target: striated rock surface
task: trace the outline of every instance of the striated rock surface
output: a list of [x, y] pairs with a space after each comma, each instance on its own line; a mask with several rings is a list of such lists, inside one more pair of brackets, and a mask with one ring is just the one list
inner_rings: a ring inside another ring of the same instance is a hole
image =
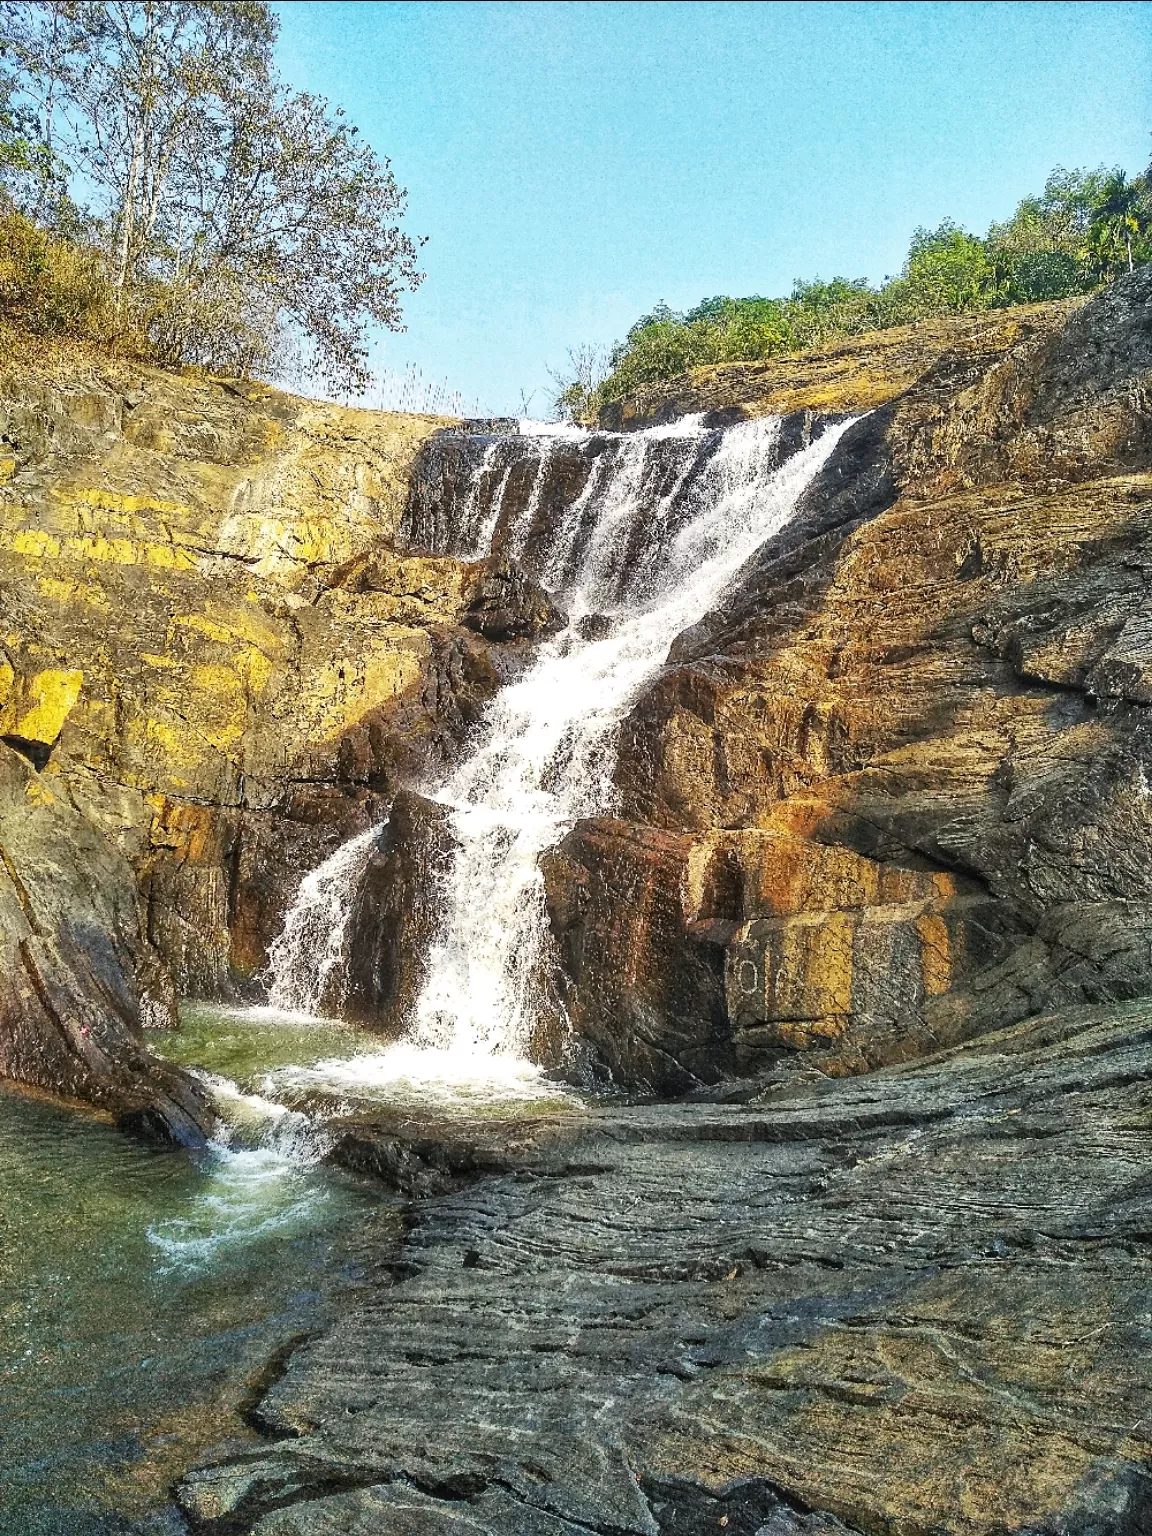
[[723, 609], [677, 640], [665, 673], [637, 705], [622, 736], [618, 816], [579, 824], [546, 862], [551, 915], [564, 958], [570, 1015], [620, 1081], [675, 1093], [727, 1078], [807, 1069], [837, 1076], [902, 1061], [1052, 1007], [1146, 995], [1152, 988], [1152, 839], [1148, 689], [1152, 512], [1152, 274], [1144, 269], [1081, 307], [1051, 306], [1024, 315], [1016, 341], [982, 352], [979, 328], [909, 389], [850, 429], [789, 527], [750, 561]]
[[[256, 1410], [270, 1445], [203, 1468], [185, 1480], [180, 1497], [197, 1531], [312, 1536], [390, 1531], [487, 1536], [701, 1536], [719, 1529], [772, 1536], [1142, 1536], [1152, 1522], [1152, 1393], [1148, 1160], [1152, 1142], [1152, 1012], [1146, 1002], [1039, 1018], [918, 1064], [842, 1081], [795, 1085], [760, 1103], [592, 1109], [581, 1123], [546, 1117], [504, 1139], [478, 1126], [470, 1165], [489, 1174], [480, 1184], [421, 1203], [393, 1282], [297, 1353]], [[350, 1130], [348, 1157], [412, 1188], [437, 1175], [446, 1189], [469, 1159], [461, 1126], [437, 1160], [420, 1125], [402, 1131]]]
[[181, 991], [223, 995], [258, 971], [297, 878], [348, 836], [379, 819], [397, 785], [449, 751], [503, 675], [485, 632], [513, 642], [552, 622], [546, 600], [508, 565], [500, 571], [396, 553], [393, 543], [405, 505], [413, 456], [442, 420], [347, 409], [293, 398], [265, 388], [180, 376], [83, 355], [46, 353], [0, 372], [0, 429], [6, 455], [0, 492], [0, 581], [6, 616], [0, 656], [0, 729], [96, 819], [141, 873], [149, 937], [170, 963]]
[[146, 1053], [143, 1030], [175, 1023], [175, 997], [163, 963], [141, 935], [136, 882], [128, 862], [71, 802], [65, 785], [47, 782], [23, 756], [0, 743], [0, 1077], [93, 1103], [110, 1112], [127, 1128], [186, 1143], [200, 1142], [214, 1117], [196, 1085]]
[[[543, 860], [548, 905], [572, 1027], [620, 1087], [686, 1095], [680, 1102], [527, 1111], [519, 1124], [380, 1112], [335, 1127], [336, 1159], [417, 1198], [391, 1281], [294, 1354], [254, 1411], [268, 1445], [223, 1456], [186, 1477], [179, 1498], [197, 1536], [442, 1536], [706, 1536], [1141, 1536], [1152, 1527], [1152, 1284], [1148, 1160], [1152, 1144], [1152, 841], [1147, 633], [1152, 503], [1152, 272], [1144, 271], [1090, 301], [943, 326], [925, 355], [908, 335], [878, 343], [874, 399], [841, 359], [689, 408], [792, 411], [790, 432], [864, 406], [787, 528], [742, 571], [723, 608], [683, 635], [621, 734], [615, 813], [579, 823]], [[464, 552], [516, 477], [514, 541], [530, 571], [559, 564], [553, 532], [597, 472], [596, 438], [530, 456], [515, 444], [493, 456], [448, 433], [427, 451], [400, 538]], [[401, 795], [358, 919], [368, 931], [418, 934], [446, 828], [429, 803]], [[482, 467], [465, 507], [449, 463]], [[404, 977], [392, 952], [372, 960], [369, 977]]]
[[[445, 420], [349, 409], [291, 397], [266, 387], [164, 372], [84, 352], [32, 346], [0, 367], [0, 737], [37, 771], [33, 784], [88, 826], [85, 857], [96, 903], [121, 901], [123, 869], [136, 873], [143, 913], [140, 946], [123, 954], [123, 986], [223, 998], [252, 988], [300, 878], [350, 836], [382, 821], [396, 791], [449, 756], [534, 638], [564, 622], [544, 592], [510, 559], [474, 562], [409, 553], [396, 547], [415, 457]], [[55, 1057], [48, 1026], [28, 1015], [18, 1048], [6, 1045], [0, 1072], [59, 1091], [100, 1098], [92, 1081]], [[32, 1066], [33, 1037], [41, 1039], [44, 1059]], [[109, 929], [92, 942], [115, 947]], [[62, 891], [59, 922], [72, 911]], [[114, 932], [128, 932], [118, 907]]]
[[1014, 307], [1008, 310], [944, 317], [866, 334], [808, 352], [753, 362], [702, 366], [676, 378], [642, 386], [633, 395], [603, 407], [598, 424], [601, 428], [626, 431], [669, 422], [685, 414], [706, 413], [721, 421], [804, 410], [858, 414], [883, 405], [913, 385], [946, 354], [969, 353], [975, 357], [1018, 344], [1047, 329], [1054, 316], [1069, 313], [1081, 300]]

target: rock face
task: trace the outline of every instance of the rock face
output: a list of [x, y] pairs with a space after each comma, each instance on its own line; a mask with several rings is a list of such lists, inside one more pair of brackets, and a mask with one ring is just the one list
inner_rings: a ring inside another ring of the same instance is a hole
[[666, 670], [629, 717], [620, 751], [620, 814], [579, 825], [546, 861], [552, 919], [564, 955], [570, 1015], [620, 1081], [673, 1093], [725, 1078], [813, 1069], [836, 1076], [911, 1058], [1049, 1008], [1146, 995], [1152, 988], [1152, 814], [1149, 810], [1152, 520], [1152, 275], [1146, 268], [1079, 308], [1050, 307], [1023, 317], [1018, 339], [981, 352], [978, 329], [904, 393], [853, 426], [806, 497], [797, 520], [756, 555], [721, 610], [678, 639]]
[[[515, 562], [428, 558], [396, 547], [416, 454], [446, 424], [442, 419], [359, 411], [297, 399], [263, 387], [173, 374], [82, 353], [30, 349], [29, 355], [0, 369], [0, 586], [6, 622], [0, 640], [0, 737], [30, 766], [32, 790], [69, 815], [78, 861], [61, 891], [54, 934], [67, 949], [67, 925], [83, 911], [97, 947], [118, 956], [113, 1008], [131, 1024], [137, 1009], [128, 994], [232, 996], [251, 988], [300, 878], [350, 836], [382, 820], [397, 790], [451, 755], [483, 703], [519, 665], [525, 647], [564, 620]], [[17, 1028], [15, 1012], [0, 1024], [0, 1072], [62, 1092], [101, 1099], [96, 1079], [57, 1052], [56, 1029], [32, 1010]], [[132, 867], [144, 909], [141, 941], [130, 941], [123, 874]], [[62, 969], [49, 984], [49, 1004], [69, 1016]], [[80, 886], [96, 906], [69, 905]], [[52, 839], [56, 827], [40, 817], [38, 834]], [[109, 1064], [106, 1087], [124, 1075]]]
[[[701, 1536], [720, 1529], [771, 1536], [1142, 1536], [1152, 1526], [1152, 1392], [1148, 1161], [1152, 1108], [1152, 1013], [1145, 1002], [1035, 1019], [908, 1068], [790, 1088], [755, 1106], [673, 1105], [591, 1111], [582, 1123], [553, 1119], [504, 1139], [480, 1130], [472, 1166], [488, 1172], [482, 1184], [420, 1204], [394, 1286], [376, 1291], [326, 1335], [297, 1351], [256, 1412], [270, 1445], [194, 1472], [180, 1493], [197, 1531], [282, 1536], [467, 1533], [471, 1536]], [[408, 1133], [351, 1130], [352, 1157], [410, 1187], [438, 1173], [446, 1189], [467, 1157], [456, 1144], [431, 1168], [424, 1126]]]
[[428, 950], [437, 930], [440, 879], [453, 848], [447, 808], [410, 791], [400, 790], [392, 802], [387, 826], [370, 858], [352, 910], [348, 945], [349, 959], [344, 1012], [385, 1033], [399, 1033], [409, 1016], [424, 980]]
[[404, 510], [413, 455], [443, 421], [329, 407], [260, 388], [184, 377], [97, 359], [47, 354], [0, 375], [0, 426], [7, 456], [0, 496], [0, 581], [7, 619], [0, 662], [0, 730], [67, 789], [129, 857], [142, 878], [149, 936], [172, 967], [180, 991], [223, 996], [258, 971], [297, 879], [346, 837], [380, 819], [397, 786], [447, 753], [504, 674], [486, 632], [514, 641], [552, 621], [545, 600], [516, 573], [396, 553], [393, 541]]
[[213, 1116], [195, 1084], [145, 1053], [144, 1027], [163, 1028], [174, 1023], [175, 1001], [167, 971], [140, 933], [136, 882], [127, 861], [71, 802], [64, 785], [48, 782], [20, 753], [0, 744], [0, 1077], [94, 1103], [114, 1114], [126, 1127], [186, 1143], [200, 1141]]
[[[884, 368], [914, 371], [844, 435], [791, 525], [746, 566], [723, 608], [677, 639], [666, 668], [626, 721], [619, 757], [617, 814], [579, 823], [545, 859], [547, 898], [573, 1027], [623, 1086], [693, 1094], [677, 1104], [601, 1105], [532, 1115], [516, 1126], [380, 1114], [336, 1127], [335, 1156], [419, 1198], [392, 1281], [291, 1357], [254, 1412], [269, 1442], [196, 1470], [179, 1491], [194, 1530], [207, 1536], [442, 1536], [706, 1536], [1143, 1536], [1152, 1526], [1148, 1153], [1152, 1131], [1152, 845], [1147, 572], [1152, 563], [1152, 272], [1143, 271], [1088, 303], [981, 320], [917, 368], [893, 341]], [[361, 906], [365, 931], [417, 930], [446, 828], [429, 803], [402, 795]], [[546, 542], [545, 502], [562, 514], [597, 467], [589, 446], [555, 448], [538, 488], [516, 492], [526, 564]], [[432, 549], [454, 514], [448, 459], [475, 460], [460, 435], [434, 443], [402, 537], [423, 526]], [[513, 448], [487, 465], [512, 481], [524, 456]], [[367, 966], [371, 978], [404, 976], [395, 952]], [[710, 408], [760, 409], [764, 392]], [[481, 521], [495, 491], [480, 487], [471, 511]]]

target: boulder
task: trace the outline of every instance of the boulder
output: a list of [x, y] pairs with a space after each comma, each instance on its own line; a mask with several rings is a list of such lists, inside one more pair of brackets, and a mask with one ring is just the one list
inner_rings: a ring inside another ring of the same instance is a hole
[[442, 881], [449, 870], [453, 845], [449, 809], [410, 790], [397, 793], [377, 846], [369, 860], [355, 902], [349, 927], [347, 985], [343, 1006], [348, 1015], [381, 1032], [398, 1035], [409, 1022], [426, 973], [429, 948], [436, 938], [442, 907]]
[[567, 626], [567, 616], [553, 601], [549, 594], [515, 562], [506, 556], [496, 555], [478, 563], [471, 584], [471, 592], [462, 621], [465, 626], [494, 641], [533, 639], [557, 633]]

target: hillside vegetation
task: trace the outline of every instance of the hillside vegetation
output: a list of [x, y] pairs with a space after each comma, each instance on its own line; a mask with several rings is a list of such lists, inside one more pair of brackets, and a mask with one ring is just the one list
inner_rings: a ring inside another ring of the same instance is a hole
[[1131, 180], [1120, 170], [1055, 169], [1040, 195], [1023, 198], [1011, 218], [978, 237], [946, 218], [936, 229], [917, 228], [901, 271], [876, 288], [865, 279], [797, 280], [787, 298], [712, 296], [684, 313], [662, 303], [640, 318], [609, 352], [585, 346], [570, 353], [568, 368], [557, 377], [556, 411], [568, 420], [593, 420], [604, 405], [624, 398], [639, 388], [708, 364], [753, 361], [799, 351], [851, 336], [946, 315], [1008, 307], [1088, 293], [1152, 257], [1152, 171]]
[[371, 325], [401, 328], [400, 294], [418, 284], [417, 245], [400, 227], [406, 193], [340, 110], [316, 95], [292, 91], [278, 76], [272, 55], [280, 23], [264, 0], [57, 3], [53, 0], [0, 0], [0, 325], [22, 334], [91, 340], [124, 356], [165, 364], [195, 364], [226, 374], [278, 376], [298, 361], [343, 390], [362, 391], [367, 378], [365, 338]]

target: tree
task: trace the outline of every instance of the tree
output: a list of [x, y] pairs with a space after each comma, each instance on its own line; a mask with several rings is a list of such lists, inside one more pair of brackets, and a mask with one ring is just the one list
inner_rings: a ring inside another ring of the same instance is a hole
[[1134, 270], [1134, 249], [1148, 233], [1152, 223], [1146, 186], [1141, 178], [1130, 182], [1122, 171], [1115, 171], [1107, 180], [1098, 203], [1094, 208], [1088, 232], [1088, 246], [1100, 278], [1113, 277], [1126, 266], [1128, 271]]
[[992, 226], [983, 240], [950, 221], [914, 232], [902, 273], [874, 289], [865, 279], [796, 280], [789, 298], [711, 296], [683, 314], [662, 303], [638, 320], [610, 353], [610, 371], [589, 390], [566, 378], [558, 406], [588, 420], [600, 403], [621, 398], [644, 383], [670, 377], [700, 364], [759, 359], [878, 329], [942, 315], [1062, 298], [1089, 291], [1138, 262], [1152, 260], [1152, 168], [1131, 183], [1118, 171], [1055, 168], [1040, 195], [1022, 200], [1009, 220]]
[[983, 241], [965, 231], [948, 218], [935, 229], [918, 228], [913, 234], [902, 278], [892, 284], [893, 296], [906, 307], [909, 318], [986, 308], [992, 299], [992, 269]]
[[[559, 370], [549, 370], [553, 381], [554, 391], [552, 402], [553, 411], [559, 419], [571, 422], [580, 422], [594, 417], [598, 401], [597, 394], [607, 375], [609, 366], [607, 348], [592, 344], [586, 344], [568, 350], [567, 366]], [[528, 415], [526, 408], [521, 414]]]
[[322, 372], [341, 388], [362, 388], [367, 376], [364, 336], [369, 321], [400, 328], [399, 294], [419, 282], [415, 243], [399, 228], [406, 201], [390, 170], [322, 98], [290, 91], [276, 77], [271, 53], [279, 24], [263, 0], [4, 0], [0, 7], [3, 49], [14, 79], [13, 100], [35, 120], [39, 143], [67, 169], [75, 193], [89, 199], [94, 233], [103, 247], [119, 324], [143, 330], [158, 355], [259, 372], [274, 367], [278, 338], [290, 326], [307, 338]]
[[992, 266], [997, 304], [1027, 303], [1068, 296], [1091, 289], [1097, 280], [1089, 255], [1088, 234], [1094, 209], [1100, 201], [1110, 174], [1102, 167], [1090, 170], [1057, 168], [1048, 177], [1041, 195], [1023, 199], [1009, 220], [991, 225], [985, 243]]

